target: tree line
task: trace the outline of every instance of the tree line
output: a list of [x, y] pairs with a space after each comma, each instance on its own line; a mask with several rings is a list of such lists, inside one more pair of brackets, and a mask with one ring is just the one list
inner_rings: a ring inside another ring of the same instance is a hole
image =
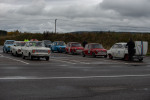
[[12, 31], [14, 32], [9, 32], [8, 31], [7, 36], [0, 36], [0, 45], [3, 45], [4, 41], [7, 40], [12, 40], [23, 41], [25, 39], [38, 39], [39, 41], [43, 40], [58, 41], [65, 41], [66, 43], [69, 42], [78, 42], [82, 43], [85, 39], [88, 43], [99, 43], [103, 45], [105, 47], [103, 48], [109, 49], [114, 43], [121, 42], [128, 42], [129, 40], [129, 38], [131, 38], [135, 41], [148, 41], [149, 44], [149, 48], [148, 53], [150, 53], [150, 33], [132, 33], [132, 34], [127, 32], [127, 33], [108, 32], [90, 32], [74, 33], [56, 33], [56, 34], [52, 32], [43, 32], [43, 34], [39, 33], [34, 33], [24, 32], [24, 33], [17, 31]]

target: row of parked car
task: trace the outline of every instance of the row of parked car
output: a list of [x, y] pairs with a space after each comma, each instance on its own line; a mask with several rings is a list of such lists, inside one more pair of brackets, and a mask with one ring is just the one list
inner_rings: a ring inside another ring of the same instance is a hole
[[[60, 53], [64, 52], [70, 54], [82, 54], [83, 57], [87, 56], [91, 56], [95, 57], [98, 56], [102, 56], [106, 58], [111, 58], [109, 59], [118, 58], [128, 60], [129, 56], [128, 55], [128, 50], [126, 46], [127, 43], [123, 42], [117, 43], [113, 45], [110, 49], [111, 50], [107, 50], [101, 45], [103, 44], [95, 43], [89, 43], [85, 45], [85, 48], [82, 47], [81, 43], [75, 42], [70, 42], [66, 45], [64, 41], [54, 41], [52, 44], [52, 42], [48, 40], [38, 41], [34, 41], [32, 40], [27, 42], [23, 41], [7, 40], [6, 40], [4, 44], [3, 51], [5, 53], [11, 52], [11, 54], [17, 56], [21, 55], [24, 60], [27, 57], [31, 59], [31, 60], [35, 58], [41, 59], [39, 58], [45, 58], [48, 62], [51, 52], [60, 52]], [[144, 41], [135, 41], [135, 53], [134, 58], [140, 60], [138, 61], [142, 61], [147, 52], [148, 48], [148, 42]]]

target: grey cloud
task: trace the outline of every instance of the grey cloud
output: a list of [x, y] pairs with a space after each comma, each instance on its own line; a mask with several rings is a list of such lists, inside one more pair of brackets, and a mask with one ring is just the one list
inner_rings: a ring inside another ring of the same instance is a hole
[[33, 0], [33, 2], [31, 4], [27, 5], [25, 5], [21, 7], [17, 10], [17, 14], [18, 13], [26, 15], [40, 15], [43, 11], [46, 5], [45, 1], [44, 0], [40, 0], [36, 1], [38, 0]]
[[104, 9], [111, 10], [113, 10], [119, 13], [124, 16], [139, 17], [141, 17], [146, 16], [144, 17], [150, 16], [150, 9], [149, 11], [150, 7], [150, 1], [148, 0], [112, 0], [114, 1], [110, 0], [104, 0], [101, 4], [100, 2], [100, 7]]

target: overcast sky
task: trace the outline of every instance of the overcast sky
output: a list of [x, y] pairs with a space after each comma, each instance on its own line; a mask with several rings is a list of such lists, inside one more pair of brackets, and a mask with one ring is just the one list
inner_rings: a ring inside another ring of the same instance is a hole
[[24, 32], [38, 32], [49, 31], [54, 32], [55, 28], [55, 19], [57, 19], [57, 32], [63, 32], [84, 31], [109, 31], [107, 30], [114, 31], [145, 32], [150, 32], [150, 0], [0, 0], [0, 30], [4, 30], [11, 31], [18, 30]]

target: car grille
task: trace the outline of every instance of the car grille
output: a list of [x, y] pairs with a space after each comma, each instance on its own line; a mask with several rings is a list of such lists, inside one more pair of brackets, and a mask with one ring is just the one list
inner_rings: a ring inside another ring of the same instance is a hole
[[106, 55], [106, 52], [102, 51], [98, 52], [99, 55]]

